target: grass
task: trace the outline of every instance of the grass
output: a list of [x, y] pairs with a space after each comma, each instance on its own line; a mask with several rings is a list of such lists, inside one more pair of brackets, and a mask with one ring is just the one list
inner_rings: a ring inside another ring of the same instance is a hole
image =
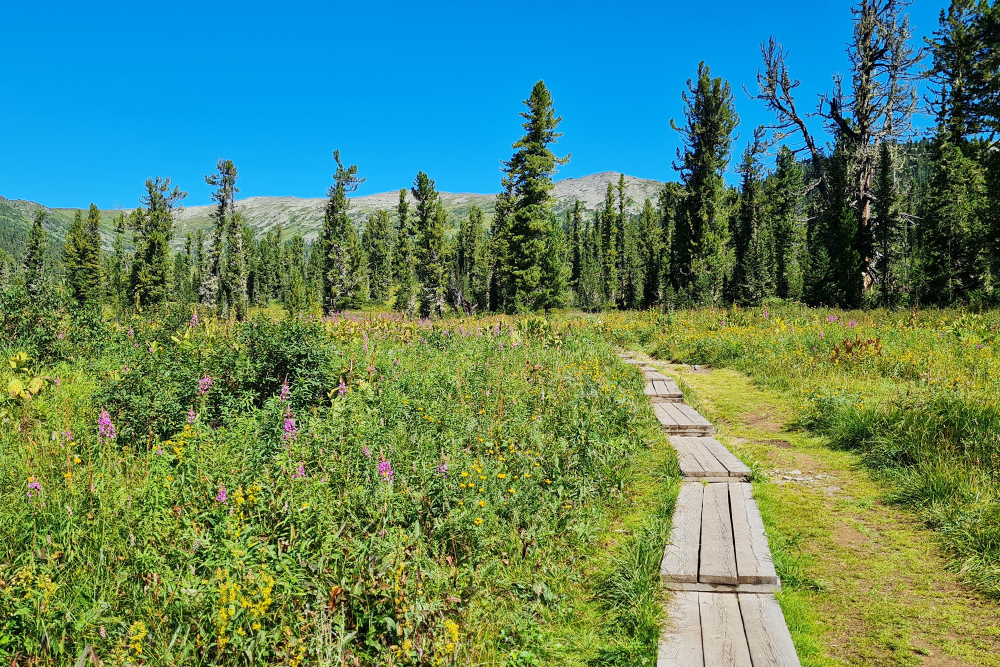
[[605, 339], [592, 330], [533, 318], [473, 318], [428, 322], [405, 321], [391, 314], [284, 320], [262, 314], [243, 324], [191, 319], [191, 312], [105, 321], [50, 317], [7, 348], [0, 412], [0, 531], [8, 538], [0, 549], [0, 661], [61, 665], [92, 654], [107, 664], [284, 665], [422, 665], [652, 665], [659, 620], [658, 551], [668, 529], [677, 466], [648, 407], [641, 374], [617, 361]]
[[[994, 621], [1000, 609], [996, 602], [963, 586], [960, 574], [950, 572], [933, 535], [911, 512], [884, 502], [885, 486], [869, 474], [859, 453], [833, 448], [828, 438], [817, 436], [794, 426], [799, 399], [789, 391], [762, 387], [740, 372], [715, 367], [696, 374], [689, 366], [666, 365], [718, 428], [718, 437], [756, 471], [754, 486], [783, 588], [778, 596], [803, 666], [845, 665], [1000, 665], [1000, 633]], [[802, 478], [824, 476], [819, 482], [786, 480], [782, 477]]]

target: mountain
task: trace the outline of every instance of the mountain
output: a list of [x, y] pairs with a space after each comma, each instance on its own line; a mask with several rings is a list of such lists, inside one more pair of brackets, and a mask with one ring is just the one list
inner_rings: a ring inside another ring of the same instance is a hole
[[[281, 224], [286, 238], [299, 233], [309, 241], [314, 240], [322, 227], [326, 198], [270, 197], [248, 197], [237, 201], [237, 208], [243, 215], [245, 222], [259, 236]], [[602, 205], [608, 183], [617, 184], [619, 172], [603, 172], [583, 177], [557, 180], [553, 192], [556, 214], [561, 217], [579, 199], [586, 211], [595, 211]], [[34, 214], [41, 205], [23, 200], [7, 200], [0, 196], [0, 247], [18, 255]], [[460, 220], [468, 216], [472, 206], [477, 206], [486, 213], [487, 220], [492, 217], [496, 194], [451, 193], [441, 192], [441, 198], [448, 215], [451, 228], [457, 229]], [[212, 205], [184, 206], [175, 215], [174, 248], [180, 248], [186, 235], [200, 229], [209, 235], [214, 224], [211, 214], [214, 209]], [[394, 211], [398, 201], [398, 190], [376, 194], [353, 197], [349, 214], [358, 226], [362, 228], [368, 215], [379, 209]], [[635, 213], [639, 212], [646, 198], [655, 199], [665, 183], [659, 181], [626, 176], [627, 194], [630, 199], [629, 210]], [[61, 246], [76, 209], [47, 209], [46, 228], [52, 248]], [[113, 236], [113, 221], [118, 211], [103, 211], [102, 232], [107, 248]], [[413, 198], [408, 195], [412, 211]]]

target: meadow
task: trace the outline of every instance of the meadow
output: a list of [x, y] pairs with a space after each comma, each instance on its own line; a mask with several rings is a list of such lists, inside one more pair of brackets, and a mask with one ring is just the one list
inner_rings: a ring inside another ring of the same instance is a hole
[[793, 395], [797, 411], [792, 426], [826, 437], [832, 446], [855, 451], [886, 492], [885, 501], [913, 510], [938, 536], [951, 564], [964, 581], [991, 597], [1000, 599], [1000, 412], [996, 404], [1000, 383], [1000, 314], [994, 311], [974, 312], [968, 310], [858, 311], [800, 307], [776, 303], [758, 308], [708, 308], [662, 313], [614, 313], [601, 315], [600, 327], [608, 339], [621, 346], [645, 348], [659, 358], [687, 364], [726, 367], [748, 374], [758, 384]]
[[7, 664], [260, 665], [645, 664], [654, 653], [660, 615], [657, 569], [660, 546], [669, 526], [676, 461], [666, 451], [646, 402], [641, 374], [619, 362], [600, 332], [581, 322], [552, 323], [538, 317], [409, 320], [385, 313], [292, 318], [264, 311], [243, 324], [207, 319], [190, 310], [108, 319], [31, 313], [32, 303], [5, 311], [0, 412], [0, 614], [0, 660]]

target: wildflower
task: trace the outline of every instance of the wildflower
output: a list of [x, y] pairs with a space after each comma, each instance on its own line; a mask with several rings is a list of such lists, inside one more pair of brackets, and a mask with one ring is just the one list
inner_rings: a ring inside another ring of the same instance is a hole
[[399, 363], [399, 361], [398, 359], [394, 359], [393, 363], [394, 367], [398, 367]]
[[825, 332], [821, 331], [819, 333], [819, 338], [822, 339], [825, 337], [824, 333]]
[[387, 480], [391, 480], [394, 474], [390, 462], [382, 459], [378, 465], [378, 472], [381, 477]]
[[368, 368], [369, 375], [370, 374], [374, 374], [376, 371], [376, 369], [374, 365], [370, 365]]
[[41, 494], [41, 488], [40, 483], [36, 477], [29, 477], [27, 487], [27, 497], [30, 498], [34, 495], [32, 492], [33, 491], [37, 492], [37, 496]]
[[288, 400], [290, 396], [290, 389], [288, 384], [287, 379], [283, 383], [280, 391], [279, 398], [279, 402], [283, 402]]
[[484, 507], [486, 506], [486, 502], [484, 500], [480, 500], [479, 499], [478, 504], [480, 507]]
[[437, 474], [443, 475], [447, 474], [448, 467], [446, 462], [442, 462], [435, 470]]
[[341, 376], [338, 388], [338, 393], [339, 397], [343, 397], [346, 393], [347, 389], [343, 378]]
[[158, 456], [162, 456], [164, 453], [164, 449], [163, 451], [162, 447], [158, 447], [155, 451], [155, 455]]
[[482, 524], [483, 522], [482, 518], [478, 517], [474, 520], [474, 522], [477, 526]]
[[107, 440], [113, 439], [115, 436], [115, 430], [110, 418], [110, 416], [107, 410], [102, 410], [98, 422], [99, 438], [103, 438]]
[[285, 416], [283, 422], [283, 441], [293, 440], [297, 438], [298, 430], [296, 425], [294, 416], [290, 410], [286, 410]]
[[981, 350], [983, 349], [983, 345], [980, 343], [979, 345], [978, 343], [976, 348], [977, 350]]
[[370, 450], [367, 446], [363, 445], [362, 448], [362, 452], [366, 457], [370, 459], [372, 458], [372, 454]]
[[197, 311], [193, 311], [192, 313], [192, 317], [189, 323], [189, 328], [192, 328], [198, 325], [199, 322], [198, 317]]
[[61, 378], [57, 377], [54, 381], [55, 386], [59, 387], [61, 384]]
[[212, 383], [211, 377], [206, 375], [199, 380], [197, 395], [200, 396], [204, 396], [208, 394], [210, 390]]
[[188, 411], [188, 424], [193, 424], [195, 419], [199, 418], [197, 417], [199, 416], [194, 413], [194, 410], [189, 408]]
[[228, 493], [226, 488], [224, 485], [220, 485], [215, 501], [216, 503], [221, 504], [228, 504]]
[[304, 465], [301, 461], [298, 465], [292, 476], [292, 479], [300, 479], [306, 476]]
[[500, 334], [500, 327], [499, 323], [496, 323], [493, 330], [493, 335], [496, 336]]

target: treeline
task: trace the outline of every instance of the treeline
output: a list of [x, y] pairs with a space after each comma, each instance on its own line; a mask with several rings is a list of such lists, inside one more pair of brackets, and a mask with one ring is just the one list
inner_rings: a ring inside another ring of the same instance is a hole
[[[62, 253], [62, 291], [78, 305], [111, 302], [122, 308], [143, 308], [169, 301], [243, 318], [251, 306], [280, 302], [291, 312], [330, 312], [378, 304], [412, 314], [439, 316], [450, 310], [523, 312], [570, 306], [589, 309], [658, 307], [731, 302], [752, 304], [773, 298], [847, 307], [970, 303], [989, 306], [1000, 302], [996, 276], [1000, 276], [1000, 66], [1000, 7], [997, 2], [956, 0], [941, 13], [938, 30], [918, 49], [901, 0], [862, 0], [851, 8], [855, 28], [848, 44], [849, 74], [834, 77], [832, 90], [820, 96], [815, 113], [803, 111], [795, 99], [799, 82], [790, 75], [785, 51], [773, 37], [763, 45], [756, 97], [774, 114], [773, 124], [753, 130], [735, 165], [739, 185], [727, 185], [740, 123], [731, 86], [702, 63], [683, 95], [683, 120], [670, 122], [683, 141], [673, 165], [680, 182], [666, 184], [656, 200], [644, 199], [637, 215], [624, 176], [608, 186], [605, 201], [596, 212], [585, 211], [579, 202], [557, 221], [551, 191], [557, 167], [569, 160], [552, 153], [559, 123], [549, 91], [538, 81], [525, 104], [523, 134], [505, 166], [493, 217], [474, 207], [448, 239], [449, 220], [432, 178], [420, 171], [409, 189], [401, 190], [396, 210], [371, 213], [359, 234], [349, 216], [350, 195], [365, 180], [334, 151], [336, 169], [318, 239], [286, 238], [280, 226], [256, 239], [235, 206], [238, 172], [232, 161], [221, 160], [206, 181], [215, 188], [215, 225], [209, 239], [202, 232], [186, 237], [183, 251], [170, 256], [174, 207], [186, 195], [166, 179], [148, 179], [140, 207], [118, 219], [112, 252], [101, 250], [96, 207], [74, 221]], [[0, 282], [19, 284], [33, 294], [49, 281], [42, 215], [38, 213], [19, 267], [0, 257]], [[935, 127], [926, 137], [916, 136], [912, 118], [923, 110], [934, 115]], [[831, 140], [821, 144], [812, 125], [817, 117]], [[917, 95], [923, 81], [930, 92], [926, 100]]]

